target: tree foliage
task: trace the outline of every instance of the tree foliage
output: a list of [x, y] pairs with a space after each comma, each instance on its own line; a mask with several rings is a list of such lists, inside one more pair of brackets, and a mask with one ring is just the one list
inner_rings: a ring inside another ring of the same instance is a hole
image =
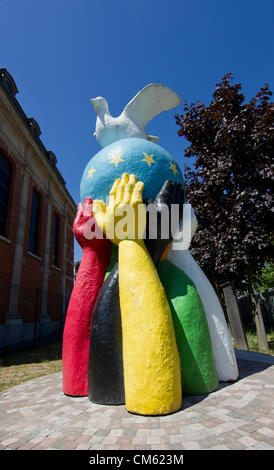
[[272, 288], [274, 288], [274, 265], [272, 264], [264, 267], [261, 273], [258, 277], [257, 282], [257, 288], [259, 291], [266, 290]]
[[273, 259], [273, 246], [271, 242], [271, 232], [273, 225], [273, 216], [271, 211], [274, 167], [272, 160], [273, 155], [274, 129], [273, 121], [274, 111], [273, 105], [270, 101], [271, 92], [267, 84], [262, 87], [255, 97], [246, 102], [240, 84], [233, 84], [232, 74], [226, 74], [216, 86], [212, 100], [208, 106], [201, 103], [185, 103], [183, 116], [175, 115], [176, 122], [180, 127], [178, 134], [185, 137], [190, 144], [185, 151], [185, 157], [196, 157], [193, 170], [186, 165], [185, 174], [187, 199], [193, 207], [199, 223], [192, 245], [192, 253], [212, 281], [218, 283], [241, 280], [248, 274], [254, 276], [262, 270], [266, 260]]

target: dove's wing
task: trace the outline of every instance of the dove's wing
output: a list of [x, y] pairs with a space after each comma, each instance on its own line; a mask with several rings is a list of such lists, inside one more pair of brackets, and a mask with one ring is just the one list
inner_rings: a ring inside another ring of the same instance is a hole
[[162, 112], [173, 108], [179, 105], [181, 101], [179, 95], [164, 85], [158, 84], [150, 84], [145, 87], [128, 103], [123, 112], [134, 122], [136, 123], [139, 128], [145, 128], [149, 121], [151, 121], [154, 117]]

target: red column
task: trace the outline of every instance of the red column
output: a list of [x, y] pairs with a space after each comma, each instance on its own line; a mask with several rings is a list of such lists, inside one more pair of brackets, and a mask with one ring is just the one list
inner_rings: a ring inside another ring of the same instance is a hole
[[73, 229], [76, 238], [83, 250], [82, 259], [68, 308], [63, 337], [63, 393], [74, 396], [88, 396], [88, 366], [90, 335], [90, 328], [93, 309], [101, 287], [103, 283], [106, 271], [110, 260], [111, 250], [111, 242], [105, 238], [101, 239], [87, 239], [83, 233], [87, 234], [87, 222], [91, 222], [95, 223], [92, 212], [92, 200], [89, 198], [84, 200], [84, 207], [79, 203], [78, 210]]

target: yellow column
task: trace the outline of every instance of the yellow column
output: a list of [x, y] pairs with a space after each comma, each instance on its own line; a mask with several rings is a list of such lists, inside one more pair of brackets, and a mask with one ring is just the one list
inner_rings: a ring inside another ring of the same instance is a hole
[[126, 407], [129, 412], [147, 415], [161, 415], [170, 413], [180, 409], [182, 400], [180, 364], [171, 314], [164, 290], [161, 284], [155, 267], [142, 241], [125, 240], [119, 243], [119, 284], [123, 339], [123, 353]]

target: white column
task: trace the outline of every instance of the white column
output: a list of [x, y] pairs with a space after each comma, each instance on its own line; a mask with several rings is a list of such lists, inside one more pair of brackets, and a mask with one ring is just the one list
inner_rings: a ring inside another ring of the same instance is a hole
[[66, 314], [66, 260], [67, 240], [67, 221], [66, 214], [63, 219], [63, 246], [62, 261], [63, 259], [62, 266], [62, 313], [61, 311], [62, 319], [62, 326], [64, 326], [64, 322]]
[[9, 304], [9, 309], [7, 313], [5, 325], [5, 343], [6, 345], [18, 343], [22, 340], [22, 319], [19, 313], [19, 301], [21, 278], [23, 259], [25, 235], [25, 230], [27, 215], [27, 208], [29, 192], [29, 184], [30, 176], [29, 169], [26, 165], [23, 170], [23, 179], [20, 198], [18, 216], [16, 237], [12, 275]]
[[46, 225], [46, 232], [45, 241], [44, 256], [43, 273], [42, 288], [41, 311], [40, 322], [50, 321], [50, 318], [47, 312], [48, 289], [49, 267], [50, 248], [51, 234], [51, 203], [49, 197], [48, 202], [47, 210]]

